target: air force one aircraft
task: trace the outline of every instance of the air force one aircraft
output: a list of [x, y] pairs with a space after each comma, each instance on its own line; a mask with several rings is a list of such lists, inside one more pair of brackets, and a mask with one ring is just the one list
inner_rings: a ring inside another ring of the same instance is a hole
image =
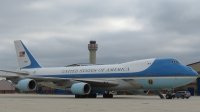
[[[100, 90], [105, 91], [102, 98], [112, 98], [113, 96], [112, 91], [129, 91], [138, 94], [145, 94], [147, 91], [152, 90], [162, 98], [171, 99], [171, 92], [170, 92], [173, 88], [181, 86], [189, 83], [193, 81], [197, 78], [198, 74], [191, 68], [182, 64], [174, 58], [159, 58], [147, 59], [135, 61], [128, 62], [120, 64], [106, 65], [80, 66], [76, 67], [61, 67], [43, 68], [25, 46], [20, 39], [14, 42], [17, 56], [20, 68], [19, 70], [0, 70], [3, 72], [7, 72], [17, 74], [13, 76], [4, 75], [0, 75], [2, 77], [4, 77], [15, 85], [15, 87], [22, 91], [31, 91], [35, 90], [38, 84], [39, 84], [53, 88], [68, 90], [75, 94], [75, 98], [97, 98], [96, 94], [94, 93], [96, 90]], [[169, 91], [165, 96], [159, 91], [165, 89]]]

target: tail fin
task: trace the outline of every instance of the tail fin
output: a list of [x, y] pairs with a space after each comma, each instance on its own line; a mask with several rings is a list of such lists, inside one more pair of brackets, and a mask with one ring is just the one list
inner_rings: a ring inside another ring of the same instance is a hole
[[19, 66], [21, 69], [30, 68], [42, 68], [41, 66], [34, 57], [34, 56], [31, 55], [31, 54], [22, 42], [21, 40], [17, 40], [15, 41], [14, 41], [16, 52], [19, 65]]

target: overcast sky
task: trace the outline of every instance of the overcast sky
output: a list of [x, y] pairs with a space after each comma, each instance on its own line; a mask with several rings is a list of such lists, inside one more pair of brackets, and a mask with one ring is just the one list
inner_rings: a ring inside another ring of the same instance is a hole
[[104, 64], [110, 64], [119, 63], [149, 58], [175, 57], [184, 64], [188, 64], [200, 61], [200, 6], [199, 8], [200, 1], [196, 0], [55, 0], [19, 0], [1, 0], [0, 7], [0, 68], [9, 68], [14, 69], [19, 67], [17, 60], [13, 40], [22, 40], [29, 50], [43, 67], [65, 66], [70, 64], [77, 63], [89, 62], [89, 52], [87, 47], [90, 40], [96, 40], [99, 46], [97, 53], [97, 63]]

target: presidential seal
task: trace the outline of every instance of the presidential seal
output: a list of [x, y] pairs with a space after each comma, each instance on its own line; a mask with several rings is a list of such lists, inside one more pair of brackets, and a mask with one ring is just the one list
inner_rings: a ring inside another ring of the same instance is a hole
[[153, 80], [151, 79], [149, 79], [148, 82], [151, 86], [153, 84]]

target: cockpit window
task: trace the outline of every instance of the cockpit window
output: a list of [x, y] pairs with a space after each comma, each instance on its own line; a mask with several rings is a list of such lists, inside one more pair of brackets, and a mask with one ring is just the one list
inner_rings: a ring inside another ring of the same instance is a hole
[[172, 60], [171, 63], [174, 64], [178, 63], [180, 62], [176, 60]]

